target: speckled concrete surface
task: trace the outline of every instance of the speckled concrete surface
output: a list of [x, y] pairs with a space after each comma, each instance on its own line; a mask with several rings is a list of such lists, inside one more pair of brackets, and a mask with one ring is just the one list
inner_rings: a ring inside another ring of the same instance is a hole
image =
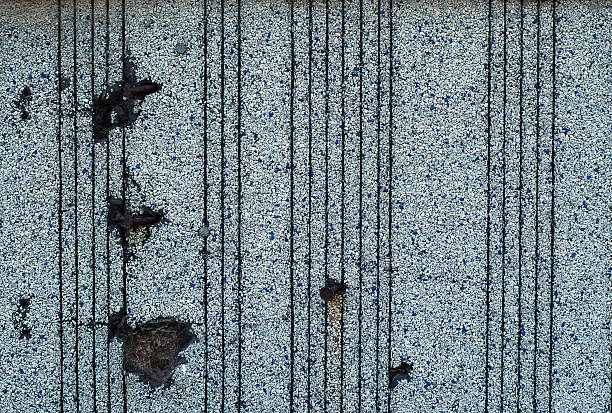
[[[612, 150], [610, 104], [612, 7], [606, 2], [373, 1], [283, 2], [250, 0], [100, 1], [16, 1], [0, 4], [1, 105], [0, 270], [0, 367], [0, 412], [170, 412], [189, 411], [232, 412], [439, 412], [566, 411], [610, 412], [612, 395], [610, 154]], [[198, 341], [188, 346], [170, 384], [154, 389], [123, 371], [121, 342], [108, 339], [109, 317], [125, 307], [129, 325], [167, 316], [190, 322]], [[131, 66], [137, 79], [162, 83], [162, 89], [143, 100], [140, 115], [131, 126], [112, 128], [108, 140], [93, 143], [91, 106], [106, 87], [120, 81]], [[147, 231], [133, 231], [126, 240], [107, 225], [108, 198], [124, 199], [131, 212], [148, 208], [165, 213], [162, 222]], [[327, 278], [346, 283], [346, 294], [326, 305], [318, 295]], [[389, 390], [388, 368], [412, 363], [411, 377]]]

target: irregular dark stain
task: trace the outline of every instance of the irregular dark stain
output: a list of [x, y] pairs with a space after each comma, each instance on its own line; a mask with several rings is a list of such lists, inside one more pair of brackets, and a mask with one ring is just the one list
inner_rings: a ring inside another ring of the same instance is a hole
[[145, 97], [160, 90], [163, 86], [148, 79], [137, 81], [134, 67], [130, 59], [128, 50], [124, 66], [126, 68], [124, 78], [121, 82], [116, 82], [105, 89], [94, 102], [93, 106], [94, 118], [94, 140], [99, 141], [107, 139], [111, 129], [118, 127], [131, 125], [137, 119], [141, 112], [140, 106]]
[[19, 339], [25, 339], [29, 340], [31, 337], [31, 329], [28, 325], [26, 321], [30, 308], [30, 298], [20, 297], [18, 307], [14, 314], [13, 319], [13, 323], [16, 329], [20, 332]]
[[163, 214], [159, 212], [156, 212], [145, 206], [142, 213], [131, 213], [127, 208], [124, 202], [119, 199], [109, 199], [108, 204], [108, 225], [112, 228], [117, 228], [122, 236], [127, 236], [130, 230], [143, 227], [147, 230], [147, 235], [150, 236], [150, 227], [160, 222], [163, 218]]
[[109, 339], [116, 337], [122, 341], [123, 351], [123, 368], [127, 372], [136, 374], [143, 381], [154, 387], [164, 386], [168, 387], [172, 382], [172, 376], [176, 367], [186, 362], [185, 358], [180, 356], [181, 352], [198, 339], [191, 330], [191, 324], [171, 318], [160, 318], [131, 327], [126, 322], [126, 314], [124, 310], [112, 315], [109, 320]]
[[66, 89], [70, 86], [71, 81], [70, 78], [66, 77], [62, 77], [60, 84], [60, 90], [62, 91]]
[[399, 366], [391, 368], [389, 372], [389, 388], [394, 389], [398, 384], [400, 380], [407, 380], [407, 381], [411, 380], [411, 373], [413, 369], [413, 363], [401, 362]]
[[31, 329], [28, 327], [23, 327], [20, 334], [19, 339], [24, 339], [28, 340], [31, 339]]
[[320, 288], [320, 296], [323, 301], [328, 302], [332, 301], [335, 297], [339, 295], [343, 295], [346, 291], [346, 284], [338, 282], [332, 279], [328, 279], [325, 286]]
[[32, 99], [32, 93], [29, 87], [25, 86], [21, 92], [18, 99], [13, 102], [16, 107], [21, 111], [21, 119], [24, 120], [30, 119], [30, 115], [27, 109], [28, 109], [30, 103]]

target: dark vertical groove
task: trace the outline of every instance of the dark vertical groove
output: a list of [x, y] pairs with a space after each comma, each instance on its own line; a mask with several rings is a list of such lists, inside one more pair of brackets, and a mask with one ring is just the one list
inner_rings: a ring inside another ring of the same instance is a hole
[[[208, 208], [208, 0], [204, 0], [204, 14], [203, 18], [204, 26], [204, 42], [203, 89], [203, 139], [204, 147], [203, 151], [204, 177], [204, 204], [203, 208], [204, 216], [204, 225], [209, 231]], [[205, 335], [204, 352], [205, 356], [204, 375], [205, 379], [204, 384], [204, 411], [208, 413], [209, 350], [208, 303], [208, 235], [204, 239], [204, 252], [203, 256], [204, 264], [204, 317]]]
[[240, 412], [242, 408], [242, 227], [242, 172], [241, 167], [242, 145], [242, 85], [241, 81], [242, 63], [241, 0], [237, 0], [237, 102], [237, 170], [237, 195], [238, 199], [237, 212], [238, 227], [237, 230], [237, 308], [238, 338], [238, 352], [237, 356], [238, 360], [237, 371], [237, 411]]
[[[91, 218], [92, 234], [92, 244], [91, 248], [92, 260], [92, 348], [92, 366], [93, 408], [94, 412], [97, 412], [97, 396], [96, 375], [97, 371], [96, 360], [96, 272], [96, 251], [95, 247], [96, 243], [95, 228], [95, 206], [96, 202], [95, 195], [96, 182], [95, 177], [95, 144], [93, 134], [93, 126], [92, 127], [91, 144], [91, 180], [92, 214]], [[95, 71], [94, 58], [95, 30], [94, 23], [95, 15], [94, 0], [91, 0], [91, 24], [90, 28], [91, 32], [91, 90], [92, 106], [95, 99]], [[94, 124], [94, 115], [92, 110], [92, 124]]]
[[[340, 258], [341, 283], [345, 282], [345, 152], [346, 130], [345, 89], [345, 17], [346, 12], [345, 7], [345, 1], [341, 0], [341, 197], [340, 220], [341, 226], [340, 235], [341, 239]], [[345, 304], [343, 299], [341, 302], [340, 321], [340, 403], [339, 411], [344, 411], [343, 407], [344, 403], [344, 308]]]
[[[329, 186], [329, 0], [325, 0], [325, 23], [326, 27], [325, 32], [325, 215], [325, 236], [324, 265], [325, 283], [329, 278]], [[328, 396], [327, 392], [328, 382], [328, 332], [329, 328], [328, 323], [328, 306], [325, 304], [324, 347], [324, 387], [323, 391], [324, 403], [324, 411], [327, 412]]]
[[57, 11], [58, 17], [57, 42], [57, 65], [58, 83], [57, 87], [58, 99], [58, 129], [57, 133], [58, 153], [58, 176], [59, 180], [58, 197], [58, 234], [59, 294], [59, 328], [60, 366], [59, 370], [60, 374], [60, 391], [59, 408], [61, 413], [64, 413], [64, 389], [63, 384], [64, 358], [63, 337], [64, 339], [63, 328], [63, 190], [62, 135], [62, 90], [61, 85], [62, 81], [61, 46], [61, 36], [62, 26], [61, 21], [62, 17], [61, 12], [61, 0], [58, 0], [58, 7]]
[[505, 290], [506, 256], [506, 117], [507, 95], [507, 2], [504, 0], [503, 15], [504, 20], [503, 25], [504, 34], [503, 41], [503, 112], [502, 129], [503, 133], [502, 150], [502, 210], [501, 214], [502, 218], [502, 259], [501, 276], [502, 280], [501, 285], [501, 337], [500, 350], [501, 356], [500, 383], [500, 411], [504, 412], [504, 372], [505, 332]]
[[110, 71], [109, 62], [109, 56], [110, 50], [109, 46], [110, 40], [110, 18], [109, 14], [110, 4], [110, 0], [106, 0], [105, 5], [106, 18], [105, 47], [105, 86], [108, 86], [109, 80], [109, 69]]
[[550, 312], [549, 329], [549, 386], [548, 393], [549, 398], [548, 402], [549, 412], [552, 412], [553, 357], [553, 314], [554, 304], [553, 300], [554, 292], [554, 271], [555, 259], [554, 252], [555, 230], [555, 157], [555, 128], [556, 94], [556, 0], [553, 0], [552, 5], [553, 22], [552, 23], [552, 108], [551, 131], [551, 180], [552, 184], [551, 193], [550, 240], [551, 265], [550, 270], [550, 284], [549, 307]]
[[[392, 239], [392, 196], [393, 164], [393, 150], [392, 146], [393, 142], [393, 0], [389, 0], [389, 97], [389, 122], [388, 149], [389, 153], [388, 180], [388, 252], [389, 263], [388, 272], [388, 291], [389, 295], [388, 306], [388, 326], [387, 347], [388, 351], [387, 360], [387, 372], [391, 370], [392, 342], [392, 296], [393, 282], [392, 278], [393, 274]], [[391, 392], [387, 391], [387, 412], [391, 413]]]
[[307, 230], [308, 238], [308, 255], [307, 288], [308, 305], [307, 316], [308, 327], [307, 342], [307, 411], [310, 412], [312, 408], [311, 397], [311, 367], [312, 363], [311, 356], [311, 311], [312, 299], [311, 295], [312, 257], [312, 196], [313, 178], [312, 151], [313, 147], [312, 142], [313, 138], [312, 129], [312, 71], [313, 50], [312, 46], [313, 34], [313, 24], [312, 1], [308, 1], [308, 8], [309, 21], [308, 34], [309, 38], [308, 59], [308, 114], [308, 169], [309, 173], [308, 192], [308, 226]]
[[75, 291], [75, 342], [74, 346], [75, 350], [75, 382], [76, 412], [78, 413], [80, 409], [79, 390], [79, 345], [78, 341], [79, 333], [78, 329], [79, 317], [79, 263], [78, 250], [79, 252], [78, 241], [78, 150], [79, 146], [77, 128], [78, 109], [77, 90], [77, 32], [76, 28], [77, 20], [77, 11], [76, 0], [73, 0], [73, 103], [74, 107], [73, 126], [74, 164], [73, 172], [74, 176], [74, 233], [75, 241], [74, 239]]
[[359, 0], [359, 91], [359, 186], [359, 222], [358, 226], [359, 230], [358, 240], [359, 246], [358, 262], [359, 276], [359, 299], [358, 322], [358, 372], [357, 376], [358, 382], [358, 411], [362, 411], [362, 329], [363, 307], [363, 294], [362, 290], [363, 286], [363, 219], [363, 65], [363, 22], [364, 18], [363, 13], [363, 0]]
[[381, 168], [381, 136], [380, 132], [381, 126], [381, 79], [382, 75], [381, 70], [381, 0], [377, 0], [377, 96], [376, 100], [377, 106], [376, 118], [377, 126], [376, 130], [377, 142], [377, 206], [376, 233], [377, 237], [376, 242], [376, 286], [376, 308], [377, 312], [376, 321], [376, 388], [375, 394], [376, 402], [376, 411], [380, 412], [381, 408], [380, 391], [380, 304], [380, 291], [381, 287], [380, 278], [381, 273], [380, 268], [381, 244]]
[[536, 381], [538, 346], [538, 309], [539, 287], [539, 268], [540, 264], [539, 241], [539, 178], [540, 156], [540, 92], [541, 88], [540, 81], [540, 41], [541, 1], [537, 0], [537, 23], [536, 56], [536, 167], [535, 190], [535, 202], [536, 206], [535, 213], [535, 255], [534, 278], [534, 353], [532, 377], [533, 384], [532, 403], [533, 412], [537, 412], [537, 386]]
[[524, 33], [523, 0], [520, 0], [520, 53], [519, 60], [520, 64], [519, 97], [519, 205], [518, 240], [518, 319], [517, 344], [517, 375], [518, 383], [516, 401], [517, 413], [520, 412], [521, 366], [522, 322], [522, 251], [523, 247], [522, 238], [523, 214], [522, 206], [523, 200], [523, 82], [524, 78], [523, 67], [523, 57], [524, 45], [523, 47]]
[[492, 126], [491, 113], [491, 72], [492, 56], [491, 52], [492, 46], [492, 0], [488, 1], [488, 25], [487, 66], [488, 70], [487, 79], [487, 205], [486, 238], [487, 249], [486, 254], [486, 321], [485, 342], [486, 346], [485, 357], [485, 413], [489, 412], [489, 350], [490, 328], [490, 286], [491, 272], [490, 263], [491, 213], [491, 139], [492, 135], [491, 130]]
[[290, 296], [289, 302], [290, 306], [290, 374], [289, 409], [291, 413], [295, 412], [294, 405], [294, 399], [295, 377], [294, 367], [295, 363], [295, 333], [294, 288], [294, 279], [295, 275], [294, 270], [294, 114], [295, 84], [295, 50], [294, 1], [290, 1], [290, 57], [291, 61], [290, 84], [290, 141], [289, 154], [290, 168], [289, 172], [290, 180], [290, 198], [289, 196], [290, 209], [289, 248]]
[[[107, 287], [106, 296], [106, 319], [109, 320], [111, 315], [111, 305], [110, 292], [111, 288], [110, 253], [110, 233], [107, 229], [105, 238], [106, 248], [106, 283]], [[104, 86], [108, 88], [109, 82], [109, 64], [110, 42], [110, 27], [109, 4], [110, 0], [106, 0], [106, 12], [105, 55], [105, 81]], [[111, 413], [111, 375], [110, 371], [111, 367], [110, 358], [110, 340], [106, 340], [106, 358], [107, 380], [107, 413]], [[105, 198], [107, 201], [110, 197], [110, 139], [106, 139], [106, 183]]]
[[[122, 246], [122, 309], [127, 312], [127, 264], [128, 250], [127, 235], [123, 230], [121, 234]], [[122, 0], [121, 25], [122, 34], [121, 38], [122, 52], [122, 79], [125, 83], [127, 79], [126, 60], [126, 33], [125, 0]], [[122, 201], [125, 206], [126, 204], [127, 167], [126, 148], [126, 134], [125, 127], [121, 126], [122, 138]], [[122, 384], [123, 406], [123, 412], [128, 413], [127, 391], [126, 372], [122, 368]]]
[[225, 21], [224, 17], [225, 11], [225, 1], [221, 0], [221, 43], [220, 47], [221, 59], [221, 91], [220, 95], [221, 101], [221, 133], [220, 164], [221, 162], [220, 203], [221, 233], [220, 241], [221, 251], [220, 261], [221, 303], [221, 320], [222, 326], [221, 331], [222, 353], [221, 397], [221, 412], [225, 413], [225, 379], [226, 357], [225, 328], [225, 237], [225, 169], [224, 165], [225, 161]]

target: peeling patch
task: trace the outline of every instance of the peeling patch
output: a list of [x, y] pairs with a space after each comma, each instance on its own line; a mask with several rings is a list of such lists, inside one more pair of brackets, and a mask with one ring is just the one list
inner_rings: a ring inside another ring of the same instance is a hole
[[125, 310], [110, 317], [109, 324], [109, 339], [116, 337], [123, 342], [123, 366], [125, 371], [137, 375], [144, 382], [155, 388], [161, 386], [169, 387], [172, 382], [172, 376], [176, 368], [180, 365], [186, 363], [186, 359], [179, 354], [193, 342], [198, 340], [191, 330], [191, 324], [179, 321], [173, 318], [160, 318], [131, 327], [126, 322]]
[[391, 368], [389, 372], [389, 388], [394, 389], [398, 384], [400, 380], [404, 380], [409, 381], [411, 380], [411, 373], [413, 370], [413, 364], [411, 363], [401, 362], [399, 366]]

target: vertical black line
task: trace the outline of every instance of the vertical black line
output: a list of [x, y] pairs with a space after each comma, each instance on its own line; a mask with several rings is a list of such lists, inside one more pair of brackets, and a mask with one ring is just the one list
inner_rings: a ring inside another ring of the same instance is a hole
[[[125, 231], [121, 231], [122, 249], [122, 309], [127, 312], [127, 266], [128, 248], [127, 235]], [[122, 34], [121, 38], [122, 56], [122, 79], [124, 83], [127, 81], [126, 43], [126, 31], [125, 0], [122, 0], [121, 4], [122, 8], [121, 15], [122, 20], [121, 25]], [[121, 126], [122, 138], [122, 203], [126, 206], [127, 165], [126, 150], [126, 135], [125, 126]], [[127, 394], [126, 372], [122, 368], [122, 385], [123, 407], [123, 412], [127, 413], [128, 409]]]
[[237, 230], [237, 318], [238, 328], [238, 344], [237, 383], [238, 387], [237, 392], [237, 411], [240, 412], [242, 408], [242, 227], [242, 173], [241, 168], [242, 146], [242, 85], [241, 81], [242, 63], [241, 0], [237, 0], [237, 102], [237, 170], [237, 195], [238, 199], [237, 212], [238, 227]]
[[[204, 59], [203, 82], [203, 129], [204, 151], [203, 155], [204, 185], [204, 204], [203, 208], [205, 228], [209, 231], [208, 206], [208, 0], [204, 0], [204, 14], [203, 18], [204, 26]], [[208, 412], [209, 350], [208, 304], [208, 235], [203, 239], [204, 245], [204, 292], [204, 303], [205, 347], [205, 356], [204, 375], [205, 379], [204, 386], [204, 411]]]
[[363, 58], [363, 0], [359, 0], [359, 91], [359, 222], [358, 226], [359, 228], [358, 240], [359, 246], [358, 262], [359, 276], [359, 299], [358, 322], [358, 373], [357, 377], [358, 381], [358, 411], [361, 411], [362, 403], [362, 330], [363, 308], [363, 228], [363, 146], [363, 71], [364, 67]]
[[294, 1], [290, 0], [290, 40], [291, 44], [290, 49], [291, 68], [290, 79], [290, 143], [289, 152], [290, 168], [289, 172], [290, 178], [290, 195], [289, 199], [290, 207], [289, 252], [290, 292], [289, 302], [290, 306], [290, 377], [289, 402], [289, 411], [294, 413], [294, 398], [295, 376], [294, 368], [295, 360], [295, 335], [294, 288], [294, 183], [294, 111], [295, 79], [295, 52]]
[[[341, 239], [340, 258], [341, 283], [345, 282], [345, 152], [346, 130], [345, 85], [345, 17], [346, 12], [345, 7], [345, 1], [341, 0], [341, 199], [340, 218], [341, 228], [340, 235]], [[344, 304], [344, 300], [339, 304], [341, 305], [340, 318], [340, 404], [340, 411], [343, 411], [344, 399]]]
[[312, 45], [313, 35], [313, 23], [312, 0], [308, 2], [309, 25], [308, 32], [309, 39], [308, 60], [308, 109], [309, 113], [308, 120], [308, 169], [309, 173], [308, 192], [308, 226], [307, 230], [308, 236], [308, 255], [307, 290], [308, 304], [307, 319], [308, 323], [307, 346], [307, 409], [309, 413], [312, 409], [311, 394], [311, 367], [312, 363], [311, 356], [311, 307], [312, 303], [311, 290], [312, 262], [312, 189], [313, 185], [312, 144], [313, 137], [312, 132], [312, 71], [313, 49]]
[[[325, 23], [326, 27], [325, 32], [325, 215], [325, 236], [324, 265], [325, 283], [329, 278], [329, 0], [325, 0]], [[328, 335], [329, 331], [328, 320], [328, 306], [325, 304], [324, 347], [324, 387], [323, 391], [324, 399], [324, 411], [327, 412], [328, 396], [327, 392], [328, 384]]]
[[504, 34], [503, 47], [503, 113], [502, 128], [503, 132], [502, 151], [502, 261], [501, 274], [502, 278], [501, 287], [501, 341], [500, 348], [501, 358], [500, 381], [500, 411], [504, 411], [504, 381], [505, 323], [505, 290], [506, 256], [506, 117], [507, 95], [507, 2], [504, 0], [503, 16], [504, 20], [503, 25]]
[[549, 307], [550, 312], [549, 329], [549, 385], [548, 394], [549, 398], [548, 402], [549, 412], [552, 412], [553, 357], [553, 314], [554, 304], [553, 300], [554, 292], [554, 271], [555, 259], [554, 252], [555, 230], [555, 148], [555, 122], [556, 100], [556, 22], [557, 18], [556, 13], [556, 0], [553, 0], [552, 5], [553, 22], [552, 23], [552, 108], [551, 131], [551, 180], [552, 184], [551, 191], [551, 205], [550, 228], [551, 235], [550, 244], [551, 263], [550, 272], [550, 284]]
[[60, 395], [59, 404], [60, 412], [64, 413], [64, 399], [63, 374], [64, 370], [63, 325], [63, 187], [62, 138], [62, 90], [61, 86], [63, 77], [62, 75], [61, 52], [61, 38], [62, 26], [61, 21], [62, 17], [61, 10], [61, 0], [58, 0], [58, 7], [57, 12], [58, 18], [57, 41], [57, 68], [58, 82], [57, 86], [58, 100], [58, 129], [57, 133], [58, 153], [58, 179], [59, 183], [58, 194], [58, 265], [59, 290], [58, 294], [59, 298], [59, 330], [60, 364], [59, 368], [60, 376]]
[[488, 70], [487, 79], [487, 194], [487, 205], [486, 238], [487, 249], [486, 254], [486, 323], [485, 342], [486, 346], [485, 357], [485, 413], [489, 412], [489, 349], [490, 327], [490, 290], [491, 268], [490, 262], [491, 216], [491, 148], [492, 127], [491, 110], [491, 91], [492, 55], [491, 51], [492, 47], [492, 0], [488, 1], [488, 25], [487, 66]]
[[376, 411], [380, 412], [381, 408], [380, 391], [380, 315], [380, 292], [381, 286], [380, 279], [381, 274], [380, 267], [381, 245], [381, 169], [382, 165], [381, 158], [381, 136], [380, 132], [381, 128], [381, 80], [382, 76], [381, 65], [381, 0], [377, 0], [377, 96], [376, 101], [377, 111], [376, 115], [377, 127], [376, 129], [377, 143], [377, 206], [376, 233], [377, 237], [376, 242], [376, 281], [377, 285], [376, 292], [376, 308], [377, 312], [376, 321], [376, 389], [375, 393], [376, 399]]
[[[392, 351], [391, 345], [392, 343], [392, 296], [393, 282], [392, 278], [393, 274], [392, 239], [392, 217], [393, 213], [392, 202], [393, 158], [393, 152], [392, 148], [393, 142], [393, 0], [389, 0], [389, 97], [389, 108], [388, 153], [389, 151], [388, 180], [388, 252], [389, 263], [388, 272], [388, 292], [389, 296], [388, 305], [388, 325], [387, 348], [388, 352], [387, 359], [387, 372], [390, 372]], [[391, 392], [387, 390], [387, 412], [391, 413]]]
[[517, 343], [517, 377], [518, 381], [516, 401], [517, 413], [520, 411], [521, 367], [522, 321], [522, 251], [523, 247], [522, 238], [523, 214], [522, 206], [523, 202], [523, 86], [524, 74], [523, 72], [524, 32], [523, 0], [520, 0], [520, 53], [519, 60], [520, 64], [519, 95], [519, 211], [518, 234], [518, 245], [519, 249], [518, 254], [518, 320]]
[[539, 288], [539, 269], [540, 265], [539, 242], [539, 182], [540, 152], [540, 92], [541, 88], [540, 81], [540, 40], [541, 2], [538, 0], [537, 3], [536, 67], [536, 167], [535, 190], [535, 202], [536, 206], [535, 213], [535, 255], [534, 278], [534, 352], [532, 376], [533, 385], [532, 402], [532, 410], [537, 413], [537, 387], [536, 380], [538, 348], [538, 310]]
[[[92, 366], [93, 408], [94, 412], [97, 412], [97, 395], [96, 376], [97, 372], [96, 359], [96, 267], [96, 256], [95, 215], [96, 211], [95, 206], [96, 202], [95, 195], [96, 182], [95, 177], [95, 145], [93, 133], [94, 118], [95, 116], [92, 110], [92, 124], [91, 147], [91, 195], [92, 199], [91, 209], [92, 243], [91, 247], [92, 261], [92, 355]], [[94, 80], [95, 74], [94, 55], [95, 33], [94, 21], [95, 15], [94, 0], [91, 0], [91, 24], [90, 28], [91, 32], [91, 90], [92, 108], [95, 97], [95, 84]]]
[[220, 244], [221, 246], [220, 266], [221, 296], [221, 320], [222, 326], [221, 330], [222, 352], [221, 398], [221, 412], [225, 413], [225, 379], [226, 357], [225, 328], [225, 231], [225, 131], [225, 15], [225, 1], [221, 0], [221, 97], [221, 149], [220, 153], [221, 173], [220, 202], [221, 234]]
[[78, 413], [80, 409], [79, 390], [79, 345], [78, 341], [79, 333], [78, 329], [79, 317], [79, 259], [78, 254], [79, 250], [78, 235], [78, 152], [79, 146], [77, 128], [78, 109], [77, 90], [77, 31], [76, 27], [77, 21], [77, 11], [76, 0], [73, 0], [73, 103], [74, 107], [73, 126], [74, 166], [73, 170], [74, 176], [74, 238], [75, 236], [74, 244], [75, 298], [75, 342], [74, 346], [75, 352], [75, 382], [76, 412]]
[[[106, 309], [107, 321], [110, 320], [111, 312], [111, 292], [110, 249], [110, 233], [107, 229], [105, 238], [106, 246], [106, 282], [107, 286], [106, 297], [107, 308]], [[106, 0], [106, 17], [105, 50], [105, 64], [106, 68], [105, 75], [105, 87], [109, 86], [109, 65], [110, 43], [110, 6], [109, 4], [110, 0]], [[111, 413], [111, 381], [110, 344], [110, 340], [106, 339], [106, 344], [107, 391], [107, 413]], [[106, 185], [105, 198], [107, 201], [110, 197], [110, 139], [106, 139]]]

